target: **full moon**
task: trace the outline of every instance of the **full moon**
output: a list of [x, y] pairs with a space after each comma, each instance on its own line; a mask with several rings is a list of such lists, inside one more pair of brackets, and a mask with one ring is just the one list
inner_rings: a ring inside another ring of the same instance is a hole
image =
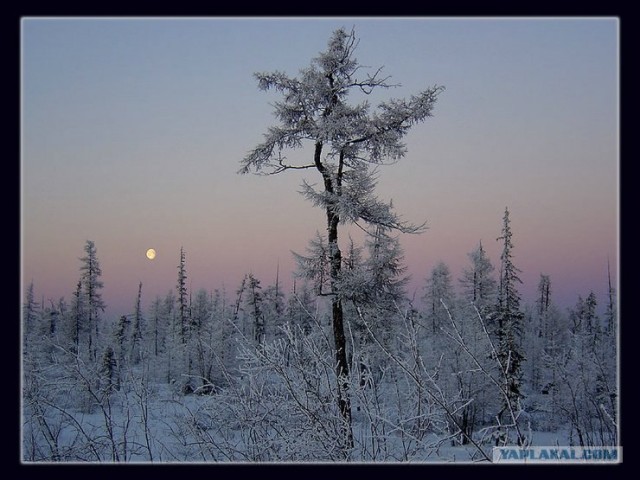
[[154, 259], [156, 255], [156, 251], [152, 248], [151, 248], [147, 250], [146, 255], [148, 259], [152, 260]]

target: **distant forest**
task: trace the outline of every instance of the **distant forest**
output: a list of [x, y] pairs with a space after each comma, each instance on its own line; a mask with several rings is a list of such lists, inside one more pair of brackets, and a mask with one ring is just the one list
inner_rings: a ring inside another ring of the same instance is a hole
[[[35, 300], [34, 283], [27, 288], [23, 308], [23, 461], [55, 461], [405, 461], [436, 460], [445, 447], [462, 449], [462, 460], [488, 460], [493, 445], [535, 444], [534, 432], [552, 432], [576, 446], [618, 445], [616, 302], [613, 286], [606, 298], [598, 299], [592, 291], [565, 312], [554, 306], [551, 278], [541, 274], [535, 304], [518, 307], [517, 276], [508, 279], [505, 255], [496, 270], [481, 244], [468, 254], [468, 265], [459, 279], [454, 279], [446, 264], [438, 263], [424, 283], [423, 308], [415, 309], [403, 288], [406, 279], [398, 240], [379, 231], [362, 246], [350, 245], [345, 255], [342, 281], [349, 372], [339, 378], [336, 374], [330, 298], [323, 293], [322, 259], [315, 256], [326, 247], [321, 236], [312, 242], [307, 256], [298, 256], [301, 271], [292, 291], [284, 293], [278, 282], [267, 287], [249, 273], [234, 292], [187, 291], [187, 255], [181, 250], [176, 284], [165, 297], [157, 297], [146, 311], [141, 307], [144, 289], [141, 283], [132, 313], [116, 319], [104, 318], [100, 264], [94, 242], [86, 241], [77, 287], [68, 300], [41, 302]], [[347, 426], [339, 405], [339, 387], [348, 392], [352, 412]], [[604, 315], [597, 315], [598, 301], [605, 304]], [[344, 432], [351, 427], [351, 445]], [[510, 239], [507, 214], [504, 227]]]

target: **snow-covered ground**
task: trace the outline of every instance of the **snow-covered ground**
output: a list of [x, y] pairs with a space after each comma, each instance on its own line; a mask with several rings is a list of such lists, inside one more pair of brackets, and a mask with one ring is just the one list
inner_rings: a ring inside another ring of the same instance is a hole
[[[74, 408], [70, 402], [67, 407], [40, 404], [47, 422], [35, 413], [33, 404], [25, 403], [23, 429], [23, 462], [57, 461], [70, 462], [220, 462], [239, 463], [256, 461], [277, 462], [363, 462], [367, 463], [386, 462], [473, 463], [486, 461], [472, 444], [463, 446], [434, 434], [426, 434], [418, 439], [388, 422], [383, 436], [373, 428], [384, 428], [383, 421], [372, 424], [354, 402], [353, 428], [355, 445], [349, 460], [341, 459], [331, 445], [326, 445], [328, 456], [323, 459], [317, 452], [318, 444], [299, 442], [294, 438], [284, 442], [287, 432], [277, 431], [280, 426], [272, 425], [271, 445], [252, 444], [252, 439], [262, 438], [253, 423], [245, 424], [239, 418], [235, 424], [228, 417], [223, 428], [213, 422], [220, 421], [222, 408], [229, 411], [228, 398], [222, 399], [217, 395], [183, 395], [173, 386], [159, 383], [147, 386], [145, 398], [136, 388], [127, 387], [113, 393], [107, 409], [97, 407], [82, 409]], [[531, 431], [531, 444], [542, 446], [569, 445], [567, 431], [549, 432]], [[483, 444], [483, 449], [490, 458], [493, 445]], [[309, 448], [309, 460], [304, 460], [304, 448]], [[297, 422], [291, 421], [292, 428], [297, 428]], [[272, 421], [265, 412], [265, 422]], [[299, 438], [313, 438], [302, 434]], [[288, 452], [293, 446], [299, 450]]]

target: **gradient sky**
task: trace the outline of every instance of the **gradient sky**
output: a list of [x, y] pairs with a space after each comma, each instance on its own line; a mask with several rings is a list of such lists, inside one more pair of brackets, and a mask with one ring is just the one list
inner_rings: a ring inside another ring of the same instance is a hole
[[[551, 276], [554, 301], [564, 309], [593, 290], [604, 304], [608, 258], [615, 283], [618, 269], [619, 91], [619, 21], [615, 18], [332, 18], [182, 18], [22, 18], [22, 143], [21, 166], [22, 208], [22, 286], [34, 282], [37, 298], [70, 300], [78, 279], [85, 240], [94, 240], [103, 273], [103, 294], [109, 318], [133, 311], [138, 283], [142, 281], [144, 306], [176, 286], [180, 246], [185, 247], [188, 281], [191, 290], [225, 288], [231, 298], [245, 273], [252, 272], [265, 286], [274, 282], [278, 263], [281, 279], [289, 287], [294, 266], [291, 250], [303, 253], [309, 238], [326, 227], [323, 213], [297, 194], [302, 178], [318, 183], [317, 171], [294, 172], [268, 177], [236, 174], [240, 161], [274, 122], [271, 103], [279, 99], [277, 94], [258, 91], [253, 72], [281, 70], [293, 76], [324, 48], [330, 35], [338, 27], [354, 28], [361, 42], [355, 54], [361, 64], [382, 70], [401, 86], [371, 98], [374, 104], [387, 97], [406, 97], [432, 85], [444, 85], [432, 118], [414, 127], [407, 138], [408, 155], [397, 164], [379, 169], [379, 197], [392, 201], [405, 220], [430, 226], [421, 236], [400, 236], [412, 280], [410, 291], [420, 298], [426, 278], [437, 261], [447, 262], [456, 280], [468, 263], [467, 254], [481, 241], [497, 268], [499, 264], [499, 237], [505, 206], [511, 211], [515, 263], [521, 270], [523, 300], [531, 301], [541, 273]], [[150, 246], [158, 251], [152, 262], [144, 255]]]

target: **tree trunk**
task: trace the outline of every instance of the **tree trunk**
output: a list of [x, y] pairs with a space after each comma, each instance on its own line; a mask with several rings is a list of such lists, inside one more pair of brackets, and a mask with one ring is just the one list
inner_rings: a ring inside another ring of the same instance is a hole
[[338, 245], [338, 227], [339, 219], [331, 210], [327, 208], [328, 226], [328, 241], [331, 258], [331, 287], [334, 294], [332, 305], [332, 322], [335, 346], [336, 362], [336, 369], [338, 384], [338, 406], [344, 422], [344, 446], [345, 450], [353, 449], [353, 441], [351, 407], [348, 392], [348, 380], [349, 370], [346, 352], [346, 338], [344, 330], [344, 320], [342, 303], [335, 290], [336, 281], [338, 280], [341, 268], [341, 252]]
[[[353, 440], [351, 406], [348, 391], [348, 380], [349, 370], [346, 352], [346, 340], [344, 329], [343, 307], [337, 291], [336, 285], [340, 275], [342, 261], [338, 241], [338, 234], [339, 216], [334, 210], [333, 205], [328, 205], [326, 209], [327, 219], [328, 242], [331, 266], [330, 270], [332, 301], [332, 322], [335, 346], [337, 382], [338, 386], [338, 406], [344, 422], [343, 436], [344, 442], [343, 446], [345, 453], [353, 447]], [[341, 194], [343, 168], [344, 164], [344, 153], [341, 152], [338, 170], [334, 180], [320, 159], [323, 146], [322, 140], [315, 143], [314, 164], [323, 177], [325, 191], [331, 194], [336, 193]]]

